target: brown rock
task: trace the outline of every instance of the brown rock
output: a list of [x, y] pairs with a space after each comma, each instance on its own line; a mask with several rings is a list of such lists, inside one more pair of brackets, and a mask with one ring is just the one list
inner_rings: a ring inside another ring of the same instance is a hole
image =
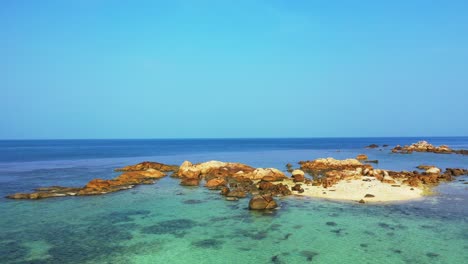
[[180, 183], [180, 185], [185, 186], [198, 186], [200, 181], [199, 180], [198, 178], [183, 178]]
[[222, 187], [221, 190], [220, 194], [226, 196], [230, 191], [231, 190], [227, 187]]
[[206, 187], [210, 189], [218, 189], [226, 185], [226, 181], [223, 179], [217, 178], [215, 178], [210, 180], [205, 184], [205, 188]]
[[368, 156], [364, 154], [361, 154], [357, 155], [356, 159], [359, 160], [367, 160], [368, 158]]
[[225, 196], [230, 197], [244, 198], [248, 195], [247, 194], [244, 190], [236, 189], [234, 190], [229, 191], [229, 193]]
[[253, 197], [252, 197], [249, 203], [249, 209], [254, 210], [274, 209], [275, 208], [278, 206], [275, 200], [270, 196], [265, 195], [261, 196], [262, 195], [257, 195]]
[[332, 170], [353, 170], [359, 168], [372, 168], [372, 166], [363, 164], [355, 159], [338, 160], [331, 158], [324, 159], [318, 159], [311, 161], [300, 161], [301, 169], [303, 170], [312, 172]]
[[115, 169], [115, 171], [145, 171], [149, 169], [152, 169], [165, 172], [174, 171], [178, 169], [178, 166], [174, 165], [169, 165], [156, 162], [152, 162], [146, 161], [137, 164]]
[[258, 183], [258, 189], [261, 190], [267, 191], [272, 190], [276, 187], [276, 185], [270, 182], [266, 181], [263, 181], [263, 180]]
[[303, 193], [304, 191], [304, 190], [301, 186], [301, 184], [297, 184], [291, 188], [293, 190], [291, 191], [296, 191], [300, 193]]

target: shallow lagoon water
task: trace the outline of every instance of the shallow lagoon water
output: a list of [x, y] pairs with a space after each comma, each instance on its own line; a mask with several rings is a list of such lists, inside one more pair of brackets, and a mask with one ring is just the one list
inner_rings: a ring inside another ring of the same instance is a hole
[[[139, 186], [133, 189], [101, 196], [56, 198], [37, 201], [17, 201], [0, 198], [0, 263], [468, 263], [468, 218], [466, 177], [436, 187], [437, 194], [420, 200], [397, 204], [365, 205], [291, 196], [278, 199], [281, 208], [268, 212], [252, 212], [247, 209], [248, 198], [235, 202], [223, 200], [217, 192], [202, 188], [179, 186], [177, 180], [166, 176], [153, 185]], [[52, 185], [80, 186], [95, 177], [108, 178], [116, 176], [112, 168], [147, 160], [179, 164], [185, 159], [196, 162], [214, 159], [243, 162], [258, 167], [276, 167], [284, 170], [285, 163], [321, 157], [350, 158], [362, 153], [380, 161], [378, 167], [399, 170], [412, 170], [419, 164], [431, 164], [443, 167], [468, 167], [468, 157], [459, 155], [414, 154], [410, 155], [390, 154], [388, 148], [381, 151], [362, 149], [367, 144], [380, 143], [378, 139], [344, 139], [324, 148], [302, 147], [275, 148], [273, 143], [242, 148], [243, 141], [222, 142], [226, 149], [218, 148], [216, 143], [210, 142], [213, 149], [204, 149], [200, 142], [195, 145], [177, 143], [181, 149], [179, 155], [172, 145], [161, 149], [173, 149], [167, 154], [150, 155], [145, 149], [129, 157], [124, 152], [120, 155], [114, 151], [107, 157], [101, 154], [86, 158], [71, 156], [36, 158], [41, 157], [35, 149], [33, 158], [5, 158], [0, 163], [0, 194], [31, 190], [36, 187]], [[452, 146], [468, 146], [468, 138], [452, 139]], [[71, 153], [77, 148], [76, 144], [67, 147], [57, 146]], [[383, 139], [391, 145], [399, 139]], [[51, 146], [43, 155], [51, 151]]]

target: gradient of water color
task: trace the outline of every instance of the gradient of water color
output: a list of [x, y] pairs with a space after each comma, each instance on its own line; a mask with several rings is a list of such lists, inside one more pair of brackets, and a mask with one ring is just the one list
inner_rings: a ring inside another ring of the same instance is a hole
[[[439, 185], [437, 195], [406, 203], [373, 206], [297, 197], [278, 198], [281, 208], [272, 212], [254, 212], [247, 210], [248, 199], [232, 202], [223, 200], [217, 192], [205, 189], [179, 186], [177, 180], [167, 177], [154, 184], [102, 196], [57, 198], [37, 201], [17, 201], [0, 198], [0, 263], [464, 263], [468, 262], [468, 218], [466, 177], [462, 177], [451, 183]], [[412, 138], [389, 138], [349, 139], [256, 139], [234, 140], [139, 140], [47, 141], [0, 141], [0, 195], [30, 190], [36, 187], [52, 185], [79, 186], [96, 177], [109, 178], [116, 176], [113, 168], [146, 160], [178, 164], [187, 159], [196, 162], [214, 159], [243, 162], [258, 167], [276, 167], [284, 170], [286, 163], [295, 163], [300, 160], [322, 157], [348, 158], [364, 152], [371, 159], [378, 159], [380, 168], [413, 170], [419, 164], [432, 164], [441, 167], [468, 167], [468, 157], [459, 155], [441, 155], [422, 153], [407, 155], [389, 154], [389, 148], [369, 150], [362, 147], [372, 143], [393, 145], [410, 143], [419, 140]], [[456, 148], [468, 148], [468, 138], [425, 138], [436, 144], [447, 144]]]

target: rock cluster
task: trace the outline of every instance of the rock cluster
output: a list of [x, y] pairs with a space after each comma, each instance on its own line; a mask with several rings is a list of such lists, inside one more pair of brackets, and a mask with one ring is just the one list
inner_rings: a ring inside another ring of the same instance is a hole
[[[125, 167], [124, 173], [113, 179], [94, 179], [90, 181], [83, 187], [65, 187], [55, 186], [36, 189], [36, 192], [28, 193], [18, 193], [7, 196], [7, 198], [16, 199], [38, 199], [54, 197], [73, 196], [93, 195], [97, 195], [109, 193], [132, 188], [136, 185], [143, 184], [152, 184], [157, 180], [167, 175], [163, 172], [152, 168], [150, 164], [159, 164], [161, 163], [156, 163], [145, 162], [136, 165]], [[160, 168], [169, 168], [169, 165], [160, 164]], [[147, 164], [147, 165], [138, 166], [141, 164]]]
[[423, 169], [425, 172], [412, 171], [414, 172], [402, 171], [395, 171], [379, 169], [375, 169], [370, 165], [364, 165], [358, 161], [353, 159], [343, 160], [337, 160], [330, 158], [325, 159], [318, 159], [313, 161], [301, 162], [301, 168], [310, 172], [317, 176], [312, 183], [313, 186], [322, 186], [325, 188], [331, 187], [341, 181], [346, 180], [353, 180], [360, 179], [367, 180], [371, 177], [384, 183], [393, 185], [406, 184], [415, 187], [420, 187], [423, 185], [435, 185], [442, 181], [452, 181], [454, 176], [468, 175], [468, 170], [462, 169], [455, 169], [449, 168], [444, 172], [435, 166], [425, 165], [418, 166], [418, 168]]
[[442, 154], [453, 154], [451, 153], [459, 154], [468, 155], [468, 150], [456, 150], [452, 149], [446, 145], [436, 146], [435, 146], [431, 144], [426, 141], [419, 141], [419, 142], [408, 145], [402, 146], [398, 145], [391, 150], [392, 152], [393, 153], [410, 154], [414, 152], [426, 152]]
[[[185, 182], [189, 179], [199, 181], [203, 179], [207, 180], [207, 187], [212, 188], [218, 186], [210, 186], [213, 185], [220, 185], [215, 182], [222, 182], [222, 180], [226, 181], [227, 178], [273, 181], [280, 181], [286, 178], [285, 174], [277, 169], [273, 168], [255, 168], [241, 163], [237, 163], [216, 161], [211, 161], [195, 164], [185, 160], [173, 176], [181, 178], [181, 183]], [[215, 179], [219, 179], [216, 181], [211, 181]]]
[[315, 172], [319, 172], [331, 170], [353, 170], [359, 168], [372, 168], [372, 166], [363, 164], [356, 159], [352, 159], [338, 160], [328, 157], [330, 158], [324, 158], [318, 159], [311, 161], [299, 161], [302, 170], [314, 173]]
[[137, 164], [115, 169], [115, 171], [146, 171], [150, 169], [152, 169], [164, 172], [176, 171], [179, 167], [176, 165], [169, 165], [161, 163], [155, 162], [145, 161]]

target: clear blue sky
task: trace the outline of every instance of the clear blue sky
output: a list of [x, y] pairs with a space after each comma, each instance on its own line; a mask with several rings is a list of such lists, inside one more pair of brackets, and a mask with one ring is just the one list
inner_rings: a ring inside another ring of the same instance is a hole
[[291, 1], [287, 0], [203, 1], [112, 1], [90, 0], [63, 1], [3, 0], [0, 4], [0, 138], [161, 138], [242, 137], [433, 136], [468, 135], [468, 1], [393, 0], [389, 1]]

